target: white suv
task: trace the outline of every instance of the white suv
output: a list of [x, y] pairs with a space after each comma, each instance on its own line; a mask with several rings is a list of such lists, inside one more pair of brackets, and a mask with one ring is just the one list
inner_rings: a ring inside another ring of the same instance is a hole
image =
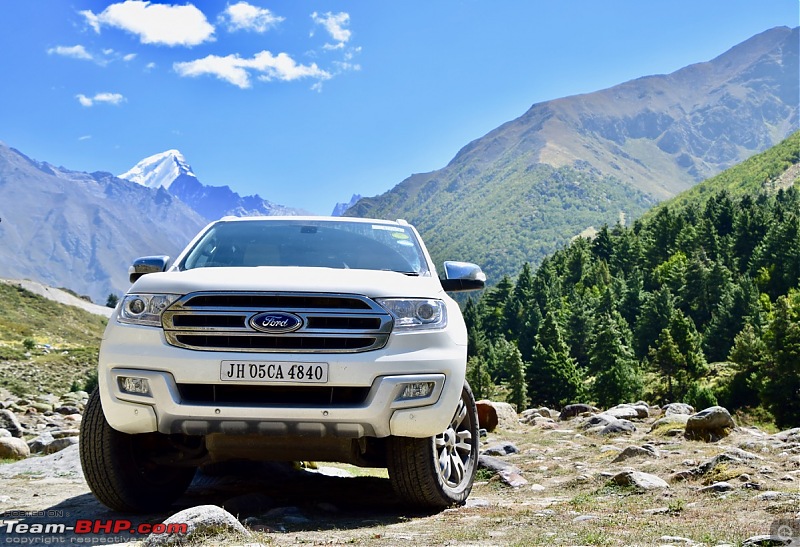
[[416, 230], [405, 221], [304, 217], [225, 218], [206, 227], [168, 268], [169, 257], [143, 257], [131, 266], [132, 287], [121, 300], [109, 322], [100, 349], [98, 389], [89, 400], [82, 423], [81, 460], [87, 482], [98, 500], [117, 511], [144, 512], [168, 506], [185, 491], [199, 465], [233, 459], [286, 461], [305, 460], [343, 462], [370, 467], [387, 467], [396, 493], [414, 505], [437, 509], [465, 501], [471, 490], [478, 452], [477, 417], [473, 396], [465, 380], [467, 333], [458, 305], [445, 292], [483, 288], [485, 276], [474, 263], [445, 262], [445, 279], [440, 279]]

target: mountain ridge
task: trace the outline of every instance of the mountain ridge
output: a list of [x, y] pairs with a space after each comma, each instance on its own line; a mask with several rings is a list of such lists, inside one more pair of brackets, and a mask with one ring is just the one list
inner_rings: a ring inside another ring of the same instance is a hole
[[[643, 213], [647, 205], [670, 197], [781, 140], [798, 127], [798, 28], [775, 27], [740, 43], [712, 60], [684, 67], [670, 74], [646, 76], [599, 91], [533, 104], [525, 113], [465, 145], [444, 168], [427, 173], [414, 174], [380, 196], [363, 198], [344, 214], [349, 216], [405, 218], [420, 228], [436, 261], [459, 258], [484, 264], [493, 280], [518, 271], [523, 262], [536, 262], [591, 225], [613, 224], [620, 211], [632, 219]], [[595, 199], [608, 201], [561, 206], [551, 199], [554, 194], [569, 203], [581, 197], [580, 187], [595, 186]], [[546, 214], [548, 234], [530, 234], [533, 225], [527, 219]], [[491, 248], [511, 249], [514, 255], [505, 265], [493, 255]], [[562, 171], [553, 179], [542, 166]]]
[[0, 144], [0, 242], [0, 277], [30, 279], [58, 287], [66, 287], [80, 294], [87, 294], [96, 302], [104, 302], [109, 293], [119, 294], [129, 286], [127, 271], [132, 259], [138, 256], [167, 253], [174, 257], [207, 221], [163, 188], [154, 189], [135, 184], [104, 172], [89, 173], [74, 171], [31, 159], [20, 151]]

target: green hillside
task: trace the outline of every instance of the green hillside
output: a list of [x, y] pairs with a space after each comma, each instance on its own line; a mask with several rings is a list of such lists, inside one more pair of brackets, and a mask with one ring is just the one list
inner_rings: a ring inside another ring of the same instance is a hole
[[84, 386], [88, 375], [96, 367], [98, 348], [107, 320], [78, 308], [57, 303], [13, 285], [0, 282], [0, 385], [18, 394], [44, 392], [63, 393], [71, 388]]
[[800, 426], [800, 403], [796, 396], [800, 386], [800, 187], [797, 183], [798, 134], [792, 138], [709, 181], [701, 193], [691, 190], [627, 227], [602, 227], [593, 239], [579, 238], [545, 259], [536, 271], [525, 265], [513, 281], [506, 277], [476, 301], [468, 302], [464, 313], [470, 332], [469, 377], [478, 396], [504, 395], [519, 407], [591, 401], [605, 407], [642, 398], [657, 403], [681, 401], [703, 408], [719, 403], [731, 409], [769, 410], [780, 427]]
[[739, 164], [703, 182], [654, 208], [647, 215], [651, 215], [663, 207], [682, 207], [690, 203], [703, 207], [710, 197], [724, 190], [732, 197], [740, 197], [744, 195], [755, 195], [762, 192], [773, 192], [781, 188], [800, 185], [800, 131], [794, 133], [775, 146], [746, 160]]
[[526, 262], [536, 263], [590, 226], [599, 227], [602, 223], [615, 224], [621, 218], [638, 218], [655, 202], [642, 192], [612, 177], [604, 176], [586, 164], [578, 168], [525, 163], [527, 158], [509, 157], [478, 177], [471, 176], [469, 172], [459, 173], [450, 172], [443, 180], [426, 176], [413, 177], [381, 197], [363, 199], [346, 212], [348, 216], [387, 218], [404, 218], [416, 226], [426, 243], [435, 262], [439, 265], [445, 260], [465, 260], [480, 264], [493, 284], [504, 275], [513, 275]]

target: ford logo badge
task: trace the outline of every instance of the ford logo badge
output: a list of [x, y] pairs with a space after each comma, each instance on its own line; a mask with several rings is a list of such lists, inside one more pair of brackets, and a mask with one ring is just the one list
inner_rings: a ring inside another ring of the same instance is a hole
[[303, 320], [298, 316], [290, 313], [282, 312], [263, 312], [255, 315], [249, 320], [250, 326], [257, 331], [276, 334], [292, 332], [300, 328], [303, 324]]

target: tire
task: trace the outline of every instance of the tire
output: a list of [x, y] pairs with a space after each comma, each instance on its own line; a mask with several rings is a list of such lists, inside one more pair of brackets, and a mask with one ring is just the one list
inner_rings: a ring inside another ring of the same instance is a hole
[[428, 509], [441, 510], [451, 506], [464, 504], [471, 490], [477, 466], [479, 436], [477, 410], [470, 386], [465, 382], [456, 412], [447, 428], [440, 434], [426, 438], [390, 437], [388, 453], [388, 466], [390, 481], [396, 493], [409, 504]]
[[119, 432], [109, 425], [104, 415], [98, 390], [94, 390], [87, 404], [81, 424], [80, 445], [80, 457], [85, 479], [94, 495], [102, 504], [115, 511], [134, 513], [145, 513], [166, 509], [185, 492], [193, 478], [196, 468], [171, 466], [153, 463], [152, 458], [165, 450], [167, 436], [159, 433], [149, 433], [136, 435]]

